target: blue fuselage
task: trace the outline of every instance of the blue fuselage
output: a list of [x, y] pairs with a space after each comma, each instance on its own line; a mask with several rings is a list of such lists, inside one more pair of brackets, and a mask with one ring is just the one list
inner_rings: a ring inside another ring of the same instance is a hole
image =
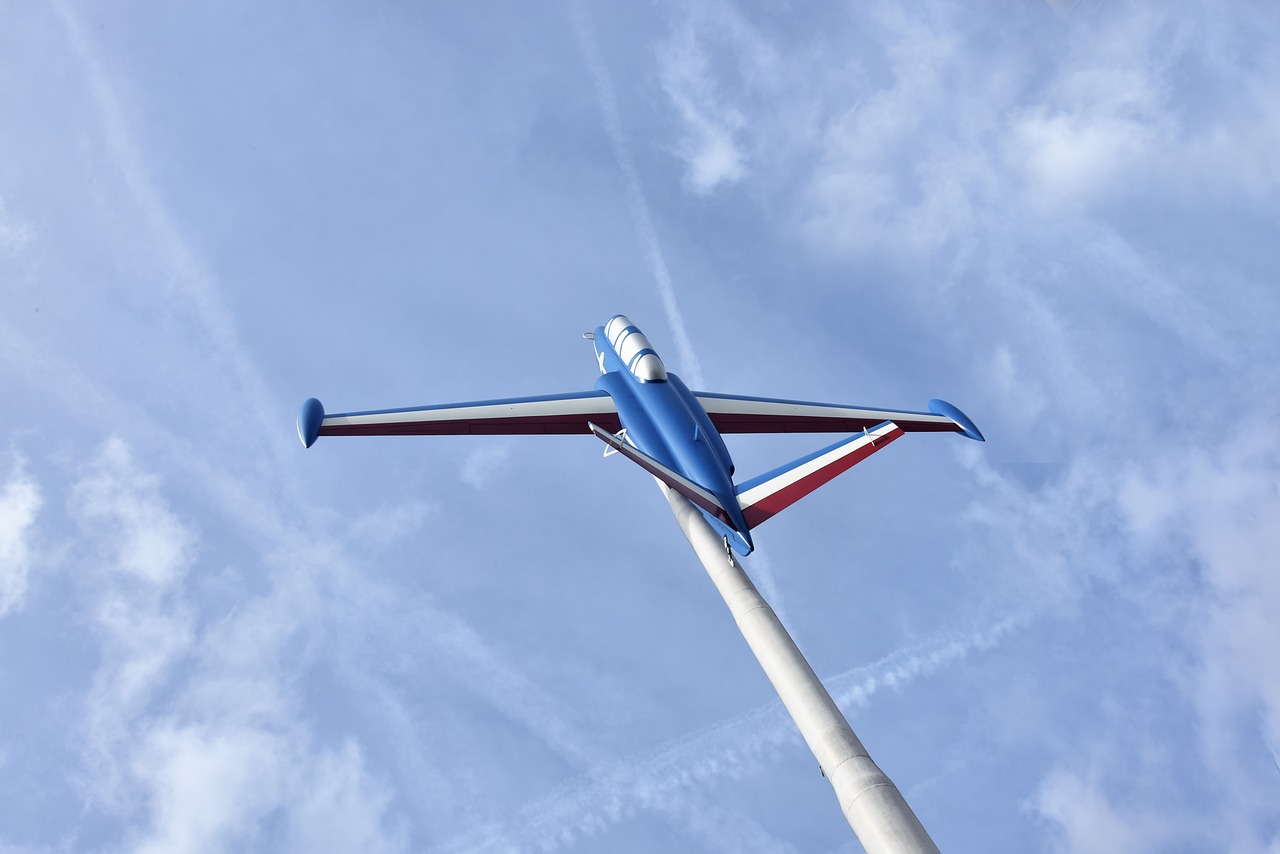
[[661, 378], [640, 379], [635, 368], [637, 358], [654, 352], [648, 348], [631, 357], [631, 365], [624, 364], [602, 325], [594, 333], [597, 358], [602, 375], [595, 385], [613, 399], [627, 438], [635, 447], [711, 492], [717, 497], [734, 522], [735, 530], [720, 520], [704, 512], [709, 522], [746, 554], [752, 549], [748, 529], [739, 509], [732, 477], [734, 469], [728, 449], [703, 407], [679, 377], [661, 370]]

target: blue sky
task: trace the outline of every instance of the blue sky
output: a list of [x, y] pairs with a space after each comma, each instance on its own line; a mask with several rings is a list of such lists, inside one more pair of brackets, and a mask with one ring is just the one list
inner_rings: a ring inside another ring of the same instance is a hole
[[[990, 441], [911, 436], [760, 528], [748, 567], [866, 743], [945, 851], [1280, 851], [1280, 305], [1279, 16], [1269, 3], [1083, 4], [1062, 15], [1045, 5], [607, 4], [451, 6], [304, 4], [9, 3], [0, 32], [0, 781], [0, 851], [858, 851], [832, 795], [648, 478], [588, 437], [326, 439], [304, 453], [292, 428], [298, 403], [314, 394], [333, 411], [577, 390], [595, 382], [594, 357], [579, 333], [625, 311], [692, 387], [911, 409], [943, 396], [970, 413]], [[797, 436], [731, 439], [738, 470], [749, 477], [830, 440]]]

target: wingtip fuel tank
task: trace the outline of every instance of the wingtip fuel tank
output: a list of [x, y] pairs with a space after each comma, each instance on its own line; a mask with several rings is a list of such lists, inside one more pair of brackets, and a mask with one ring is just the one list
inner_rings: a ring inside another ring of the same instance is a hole
[[302, 405], [299, 412], [297, 422], [298, 435], [305, 448], [309, 448], [316, 442], [325, 414], [323, 406], [317, 398], [309, 398]]

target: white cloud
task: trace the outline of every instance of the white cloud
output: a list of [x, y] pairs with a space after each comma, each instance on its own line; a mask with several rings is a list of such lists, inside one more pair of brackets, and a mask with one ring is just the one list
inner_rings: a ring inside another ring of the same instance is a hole
[[4, 198], [0, 196], [0, 251], [9, 252], [16, 252], [22, 249], [31, 239], [31, 228], [24, 223], [18, 222], [8, 214]]
[[1104, 535], [1114, 524], [1115, 511], [1111, 499], [1116, 460], [1102, 459], [1096, 447], [1092, 456], [1075, 459], [1055, 480], [1033, 490], [994, 469], [979, 450], [966, 447], [961, 451], [963, 460], [970, 466], [983, 492], [966, 513], [976, 532], [988, 528], [1000, 546], [1001, 567], [1007, 569], [1000, 579], [1007, 596], [1016, 593], [1017, 601], [1036, 601], [1045, 609], [1069, 612], [1094, 580], [1115, 581], [1122, 565], [1114, 538]]
[[1090, 202], [1130, 185], [1133, 174], [1146, 170], [1153, 156], [1161, 157], [1169, 141], [1177, 139], [1179, 129], [1172, 124], [1162, 80], [1168, 60], [1159, 21], [1139, 11], [1109, 28], [1080, 34], [1082, 39], [1067, 44], [1067, 59], [1055, 69], [1056, 75], [1027, 107], [1014, 113], [1008, 133], [1013, 147], [1010, 153], [1011, 165], [1020, 166], [1028, 179], [1031, 204], [1053, 208], [1078, 202]]
[[128, 802], [126, 755], [154, 696], [166, 684], [176, 663], [189, 651], [194, 638], [194, 617], [181, 592], [181, 581], [189, 568], [196, 540], [194, 533], [174, 516], [159, 494], [159, 480], [139, 470], [128, 447], [120, 439], [108, 439], [70, 495], [71, 515], [85, 533], [85, 564], [78, 572], [86, 587], [95, 592], [93, 611], [101, 637], [102, 661], [86, 701], [88, 756], [92, 797], [119, 808]]
[[0, 617], [23, 607], [32, 560], [29, 538], [42, 501], [38, 485], [23, 470], [22, 462], [18, 459], [8, 480], [0, 491]]
[[[349, 527], [348, 540], [353, 543], [370, 543], [375, 546], [383, 547], [411, 536], [420, 531], [425, 521], [439, 512], [438, 503], [415, 500], [380, 508], [355, 519]], [[464, 462], [463, 480], [470, 483], [467, 479]]]
[[1199, 749], [1205, 764], [1245, 814], [1265, 815], [1274, 803], [1274, 780], [1270, 794], [1260, 783], [1271, 776], [1269, 768], [1258, 769], [1247, 757], [1259, 755], [1280, 740], [1280, 662], [1274, 652], [1280, 648], [1280, 572], [1276, 571], [1276, 555], [1280, 553], [1280, 439], [1273, 419], [1247, 420], [1203, 447], [1175, 449], [1144, 467], [1125, 472], [1118, 498], [1124, 517], [1145, 551], [1159, 561], [1185, 562], [1195, 567], [1204, 587], [1203, 619], [1185, 628], [1198, 653], [1189, 675], [1191, 697], [1199, 716]]
[[1084, 779], [1078, 775], [1063, 771], [1054, 771], [1041, 783], [1032, 804], [1042, 816], [1057, 825], [1059, 832], [1054, 850], [1069, 854], [1123, 854], [1165, 850], [1178, 839], [1176, 829], [1166, 816], [1126, 813], [1111, 802], [1096, 780]]
[[137, 469], [129, 449], [121, 439], [113, 438], [106, 442], [86, 477], [73, 490], [72, 505], [76, 516], [84, 525], [98, 527], [107, 550], [107, 570], [129, 575], [156, 589], [167, 588], [179, 582], [191, 559], [196, 537], [172, 512], [159, 497], [159, 480]]
[[744, 127], [742, 112], [719, 92], [709, 65], [709, 60], [696, 32], [690, 25], [686, 27], [660, 47], [658, 58], [662, 85], [684, 124], [684, 134], [677, 151], [686, 163], [686, 182], [696, 193], [708, 194], [722, 184], [734, 184], [744, 175], [745, 157], [734, 136]]
[[291, 811], [288, 850], [324, 852], [384, 852], [404, 850], [406, 846], [403, 832], [386, 826], [385, 816], [392, 794], [388, 786], [371, 779], [365, 770], [361, 753], [356, 743], [348, 741], [336, 750], [323, 752], [317, 757], [307, 778], [296, 782], [302, 788], [297, 803]]
[[1075, 17], [1077, 27], [1060, 63], [1032, 104], [1011, 114], [1010, 165], [1024, 172], [1030, 192], [1050, 208], [1117, 199], [1158, 198], [1177, 207], [1200, 207], [1231, 199], [1252, 201], [1272, 197], [1280, 186], [1280, 169], [1262, 153], [1280, 142], [1280, 111], [1269, 93], [1280, 73], [1280, 67], [1258, 35], [1269, 27], [1259, 19], [1259, 32], [1251, 32], [1247, 14], [1235, 20], [1221, 16], [1211, 3], [1176, 6], [1119, 8]]
[[[1280, 672], [1274, 652], [1280, 648], [1280, 632], [1273, 615], [1280, 611], [1280, 579], [1273, 556], [1280, 552], [1280, 441], [1270, 419], [1251, 417], [1219, 430], [1189, 428], [1138, 443], [1092, 442], [1065, 472], [1044, 486], [1030, 489], [985, 467], [978, 453], [966, 453], [983, 485], [985, 494], [972, 512], [973, 520], [994, 530], [1010, 566], [1000, 585], [1065, 616], [1080, 619], [1078, 605], [1093, 592], [1129, 600], [1156, 650], [1141, 675], [1173, 693], [1166, 715], [1190, 718], [1195, 736], [1175, 757], [1212, 782], [1216, 796], [1185, 803], [1186, 791], [1169, 793], [1172, 760], [1140, 712], [1111, 713], [1094, 730], [1081, 732], [1069, 751], [1055, 751], [1034, 798], [1033, 808], [1050, 822], [1063, 851], [1164, 850], [1173, 840], [1169, 828], [1180, 828], [1184, 838], [1219, 841], [1237, 851], [1261, 851], [1280, 842], [1258, 834], [1274, 810], [1274, 767], [1259, 760], [1280, 735]], [[1114, 701], [1130, 703], [1127, 693]]]
[[1000, 99], [1011, 71], [994, 68], [989, 75], [970, 74], [962, 39], [953, 32], [960, 24], [924, 16], [914, 17], [887, 7], [871, 11], [863, 23], [877, 33], [888, 67], [887, 83], [880, 85], [861, 57], [845, 57], [849, 70], [822, 94], [828, 101], [812, 155], [812, 167], [803, 171], [795, 211], [801, 231], [820, 254], [859, 253], [886, 245], [933, 250], [966, 226], [972, 197], [986, 180], [982, 159], [967, 156], [980, 146], [990, 121], [990, 108], [983, 103]]
[[1037, 201], [1056, 206], [1079, 199], [1089, 201], [1110, 190], [1137, 164], [1143, 164], [1157, 140], [1157, 130], [1146, 123], [1126, 117], [1111, 116], [1052, 114], [1039, 111], [1025, 117], [1013, 130], [1014, 140], [1019, 149], [1015, 157], [1022, 165], [1031, 184], [1030, 193]]
[[[134, 755], [134, 772], [147, 786], [149, 822], [130, 842], [130, 849], [140, 852], [197, 852], [247, 847], [320, 852], [389, 852], [406, 850], [403, 832], [387, 828], [384, 816], [391, 796], [386, 786], [370, 779], [357, 746], [350, 741], [335, 750], [309, 750], [305, 738], [254, 727], [182, 725], [168, 719], [151, 728]], [[268, 830], [272, 813], [283, 811], [284, 831]]]
[[188, 587], [201, 552], [197, 535], [167, 504], [159, 479], [142, 469], [123, 440], [107, 441], [71, 493], [70, 512], [85, 534], [77, 548], [84, 565], [76, 571], [89, 595], [100, 641], [101, 661], [85, 700], [84, 789], [88, 802], [123, 819], [128, 848], [139, 851], [204, 851], [255, 845], [276, 846], [282, 833], [297, 851], [403, 850], [403, 833], [388, 826], [389, 790], [364, 764], [358, 744], [350, 738], [334, 749], [316, 743], [286, 684], [307, 662], [285, 660], [281, 648], [297, 633], [300, 623], [318, 617], [316, 598], [287, 585], [265, 598], [251, 600], [211, 625], [201, 626]]
[[132, 773], [147, 789], [148, 828], [129, 847], [138, 852], [196, 852], [240, 847], [253, 840], [253, 831], [267, 814], [279, 804], [284, 787], [280, 739], [252, 729], [211, 731], [203, 727], [163, 721], [146, 728], [132, 756]]
[[[934, 2], [909, 13], [890, 6], [859, 8], [845, 38], [801, 49], [757, 34], [729, 3], [704, 6], [682, 17], [659, 55], [663, 85], [681, 121], [677, 149], [686, 161], [690, 186], [706, 191], [734, 180], [777, 193], [769, 207], [820, 256], [855, 257], [892, 250], [896, 254], [964, 253], [991, 231], [1019, 230], [1017, 219], [1088, 215], [1118, 201], [1195, 212], [1210, 204], [1258, 209], [1280, 190], [1280, 166], [1266, 154], [1280, 146], [1280, 107], [1271, 95], [1280, 76], [1280, 62], [1266, 49], [1267, 39], [1209, 5], [1078, 8], [1065, 25], [1033, 9], [1021, 9], [1007, 29], [994, 30], [969, 11]], [[724, 44], [728, 59], [711, 49]]]
[[724, 187], [755, 182], [771, 187], [794, 180], [796, 162], [811, 158], [815, 135], [820, 133], [831, 105], [822, 101], [831, 78], [841, 76], [825, 63], [830, 58], [811, 40], [783, 42], [769, 36], [759, 25], [759, 18], [731, 3], [721, 0], [678, 8], [667, 37], [656, 48], [658, 77], [677, 119], [677, 139], [671, 147], [684, 165], [684, 184], [697, 195], [707, 196]]
[[483, 489], [496, 477], [510, 456], [512, 448], [507, 444], [493, 444], [487, 441], [478, 448], [467, 455], [460, 467], [460, 478], [467, 484], [477, 489]]

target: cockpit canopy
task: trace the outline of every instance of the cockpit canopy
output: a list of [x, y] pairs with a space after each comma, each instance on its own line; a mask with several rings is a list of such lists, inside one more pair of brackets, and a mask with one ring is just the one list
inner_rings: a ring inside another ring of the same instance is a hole
[[631, 373], [642, 382], [666, 382], [668, 378], [664, 365], [644, 335], [626, 316], [618, 315], [610, 319], [605, 328], [606, 336], [618, 357]]

